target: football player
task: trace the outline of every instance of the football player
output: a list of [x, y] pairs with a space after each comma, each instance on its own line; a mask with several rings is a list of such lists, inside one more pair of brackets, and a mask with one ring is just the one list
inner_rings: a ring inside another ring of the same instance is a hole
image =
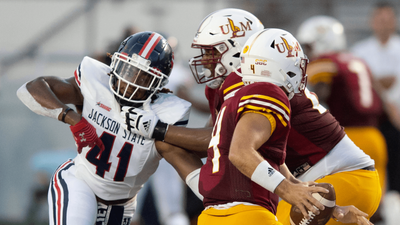
[[[348, 137], [361, 149], [374, 160], [376, 169], [379, 175], [381, 191], [385, 191], [387, 154], [385, 139], [377, 127], [382, 113], [382, 101], [373, 87], [372, 76], [370, 70], [363, 60], [346, 51], [346, 39], [343, 25], [335, 18], [323, 15], [317, 15], [309, 18], [302, 23], [298, 30], [298, 39], [303, 46], [306, 46], [306, 54], [310, 56], [311, 61], [308, 67], [307, 72], [309, 79], [310, 88], [317, 94], [321, 103], [329, 108], [330, 112], [345, 130]], [[357, 197], [349, 196], [344, 193], [338, 192], [338, 196], [337, 200], [339, 204], [351, 203], [343, 199], [356, 198], [350, 202], [371, 216], [375, 211], [367, 207], [366, 200], [373, 196], [361, 193], [359, 188]], [[338, 184], [334, 187], [338, 189], [341, 186], [348, 188], [348, 185]]]
[[378, 129], [379, 120], [383, 113], [382, 102], [376, 91], [375, 91], [370, 70], [363, 60], [346, 51], [346, 39], [343, 26], [337, 19], [323, 15], [318, 16], [314, 16], [304, 21], [299, 28], [298, 37], [303, 46], [307, 46], [311, 61], [308, 67], [307, 73], [309, 78], [310, 89], [318, 95], [321, 104], [326, 105], [333, 116], [345, 127], [346, 133], [355, 144], [374, 159], [376, 168], [379, 174], [382, 191], [385, 190], [387, 154], [385, 140], [382, 134]]
[[[139, 107], [151, 110], [165, 123], [185, 126], [188, 121], [190, 103], [164, 91], [163, 87], [168, 82], [168, 78], [173, 66], [173, 53], [165, 38], [154, 32], [140, 32], [127, 37], [112, 56], [112, 62], [110, 66], [85, 56], [72, 77], [65, 79], [53, 76], [39, 77], [21, 86], [16, 93], [21, 101], [35, 113], [53, 118], [68, 124], [76, 142], [78, 154], [75, 158], [67, 161], [59, 166], [51, 180], [48, 196], [50, 224], [58, 225], [65, 224], [82, 225], [105, 224], [129, 224], [136, 207], [136, 195], [148, 179], [156, 170], [162, 156], [176, 168], [183, 179], [190, 172], [200, 167], [202, 163], [198, 157], [183, 150], [130, 132], [130, 127], [136, 125], [129, 119], [133, 109]], [[70, 108], [67, 104], [76, 105], [76, 111]], [[163, 133], [164, 126], [159, 132], [155, 131], [155, 136]]]

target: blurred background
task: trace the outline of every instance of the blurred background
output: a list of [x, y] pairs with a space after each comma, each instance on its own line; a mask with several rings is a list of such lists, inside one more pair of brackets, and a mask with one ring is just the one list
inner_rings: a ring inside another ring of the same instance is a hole
[[[47, 220], [47, 188], [43, 190], [43, 183], [47, 184], [47, 178], [60, 163], [75, 156], [74, 142], [68, 126], [55, 120], [37, 115], [32, 112], [17, 99], [16, 91], [23, 83], [43, 75], [54, 75], [64, 77], [70, 77], [82, 59], [86, 55], [103, 60], [106, 53], [115, 51], [122, 40], [133, 32], [148, 30], [156, 31], [168, 36], [174, 36], [178, 44], [175, 55], [176, 59], [182, 63], [182, 72], [188, 85], [193, 85], [189, 94], [195, 101], [206, 102], [203, 92], [204, 86], [196, 84], [187, 65], [189, 58], [199, 53], [191, 48], [191, 43], [199, 24], [205, 16], [216, 10], [227, 7], [242, 8], [255, 14], [266, 27], [279, 27], [295, 34], [300, 23], [310, 16], [323, 14], [335, 17], [343, 23], [347, 37], [348, 46], [371, 35], [368, 21], [372, 7], [377, 1], [367, 0], [194, 0], [0, 0], [0, 149], [0, 224], [34, 224], [26, 222], [34, 213]], [[208, 113], [193, 108], [189, 127], [203, 127], [208, 117]], [[395, 7], [400, 9], [400, 1], [392, 0]]]

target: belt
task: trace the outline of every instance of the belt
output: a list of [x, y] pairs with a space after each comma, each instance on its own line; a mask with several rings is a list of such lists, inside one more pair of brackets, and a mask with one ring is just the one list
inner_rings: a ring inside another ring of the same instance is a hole
[[97, 201], [107, 205], [110, 205], [123, 204], [131, 200], [133, 198], [128, 199], [112, 200], [110, 201], [102, 199], [96, 196], [96, 199]]
[[374, 171], [375, 171], [375, 169], [374, 165], [370, 165], [372, 166], [366, 166], [368, 167], [361, 168], [361, 170]]

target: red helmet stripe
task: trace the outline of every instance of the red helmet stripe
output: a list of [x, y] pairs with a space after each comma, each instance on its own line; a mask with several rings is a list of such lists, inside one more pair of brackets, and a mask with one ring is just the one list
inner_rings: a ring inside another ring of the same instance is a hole
[[[127, 56], [129, 55], [125, 52], [123, 52], [120, 54]], [[127, 60], [127, 58], [122, 56], [119, 57], [122, 59]]]
[[158, 44], [162, 37], [158, 34], [156, 33], [152, 33], [144, 45], [139, 53], [139, 55], [145, 58], [145, 59], [149, 59], [148, 58], [153, 50], [154, 50], [155, 46]]

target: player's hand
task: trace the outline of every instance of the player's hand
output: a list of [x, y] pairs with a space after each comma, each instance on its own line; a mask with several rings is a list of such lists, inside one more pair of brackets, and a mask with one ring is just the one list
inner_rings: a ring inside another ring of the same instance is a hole
[[152, 138], [155, 126], [159, 120], [156, 114], [152, 111], [151, 110], [147, 111], [137, 108], [124, 106], [122, 109], [121, 115], [125, 120], [125, 124], [123, 125], [125, 129], [131, 131], [132, 133], [136, 133], [141, 135], [148, 139]]
[[344, 223], [356, 223], [359, 225], [374, 225], [367, 219], [368, 215], [369, 214], [364, 213], [354, 206], [350, 205], [352, 206], [336, 206], [334, 209], [333, 214], [333, 218], [337, 219], [339, 222]]
[[129, 131], [140, 135], [144, 137], [149, 139], [154, 138], [157, 140], [163, 141], [167, 128], [167, 124], [160, 121], [158, 117], [150, 108], [149, 104], [143, 103], [143, 110], [138, 108], [123, 106], [121, 114], [125, 121], [124, 128]]
[[283, 180], [278, 186], [275, 190], [276, 195], [277, 194], [284, 200], [293, 206], [297, 206], [302, 213], [304, 217], [310, 219], [310, 214], [309, 216], [308, 211], [310, 211], [316, 215], [319, 215], [320, 211], [318, 210], [324, 210], [325, 206], [312, 196], [312, 193], [319, 192], [328, 193], [329, 191], [325, 188], [314, 186], [308, 186], [308, 183], [301, 183], [295, 184], [287, 180]]
[[89, 123], [88, 123], [86, 119], [82, 117], [82, 119], [76, 124], [70, 127], [72, 133], [78, 148], [77, 150], [79, 154], [82, 152], [82, 148], [87, 146], [92, 147], [96, 145], [100, 148], [100, 153], [105, 149], [104, 145], [100, 138], [97, 136], [96, 129]]

